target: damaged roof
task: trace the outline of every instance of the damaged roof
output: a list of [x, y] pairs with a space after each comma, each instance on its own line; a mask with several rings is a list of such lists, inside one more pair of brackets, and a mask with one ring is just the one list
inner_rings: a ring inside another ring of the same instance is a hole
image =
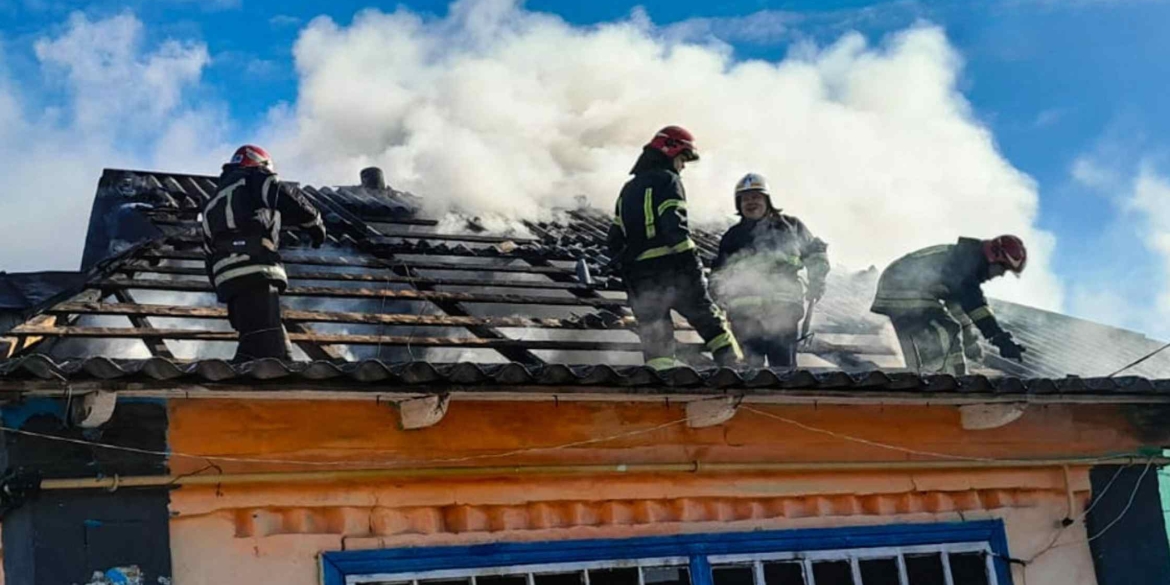
[[[610, 218], [589, 207], [551, 212], [541, 221], [486, 222], [466, 217], [420, 218], [420, 199], [406, 192], [357, 186], [305, 189], [325, 219], [330, 235], [326, 248], [311, 251], [294, 231], [282, 236], [282, 252], [291, 282], [283, 299], [285, 323], [296, 349], [297, 362], [229, 365], [235, 337], [205, 275], [196, 220], [199, 207], [215, 189], [215, 177], [107, 169], [100, 180], [84, 254], [84, 275], [65, 291], [43, 301], [35, 315], [6, 334], [8, 360], [0, 363], [0, 378], [11, 380], [71, 379], [158, 382], [230, 383], [239, 380], [541, 385], [686, 386], [768, 388], [833, 386], [861, 390], [886, 385], [923, 390], [940, 384], [955, 391], [1046, 388], [1137, 388], [1127, 381], [992, 382], [987, 378], [1028, 379], [1104, 376], [1163, 345], [1142, 335], [1004, 302], [992, 302], [1003, 324], [1029, 348], [1024, 365], [1000, 359], [990, 347], [970, 378], [924, 377], [905, 372], [887, 320], [868, 311], [878, 273], [833, 273], [814, 320], [815, 337], [800, 350], [801, 371], [785, 373], [709, 369], [696, 334], [680, 321], [680, 346], [695, 366], [660, 375], [641, 366], [640, 348], [620, 279], [608, 269], [604, 241]], [[1158, 355], [1125, 373], [1147, 378], [1170, 378], [1170, 355]], [[697, 229], [694, 238], [708, 262], [718, 246], [716, 235]], [[1142, 391], [1163, 388], [1147, 382]]]

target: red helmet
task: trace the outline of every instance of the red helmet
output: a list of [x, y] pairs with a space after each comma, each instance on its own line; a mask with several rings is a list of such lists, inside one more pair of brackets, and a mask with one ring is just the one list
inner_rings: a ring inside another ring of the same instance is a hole
[[263, 148], [253, 145], [245, 145], [240, 147], [236, 150], [228, 164], [244, 167], [257, 167], [269, 170], [274, 172], [274, 163], [271, 157]]
[[1027, 260], [1027, 252], [1024, 244], [1020, 238], [1012, 235], [1004, 235], [983, 242], [984, 254], [990, 263], [1003, 265], [1007, 269], [1018, 274], [1024, 270]]
[[684, 156], [684, 160], [696, 162], [699, 158], [693, 135], [688, 131], [678, 126], [667, 126], [657, 132], [645, 148], [651, 148], [661, 152], [671, 159], [680, 155]]

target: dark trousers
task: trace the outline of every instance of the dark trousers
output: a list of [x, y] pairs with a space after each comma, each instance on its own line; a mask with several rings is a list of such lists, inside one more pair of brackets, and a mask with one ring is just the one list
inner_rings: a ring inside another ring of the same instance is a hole
[[228, 315], [231, 326], [239, 332], [239, 341], [237, 351], [233, 361], [239, 362], [253, 360], [267, 357], [285, 359], [290, 359], [290, 348], [287, 333], [282, 324], [279, 294], [276, 288], [268, 283], [244, 288], [228, 300]]
[[675, 353], [674, 327], [671, 316], [672, 308], [688, 320], [707, 345], [717, 363], [728, 366], [739, 361], [740, 351], [722, 310], [714, 303], [707, 290], [707, 282], [697, 257], [687, 252], [657, 259], [633, 263], [624, 273], [630, 307], [637, 321], [645, 362], [651, 366], [655, 360], [673, 359]]
[[796, 366], [796, 360], [800, 320], [804, 317], [804, 309], [800, 304], [786, 303], [777, 303], [765, 311], [753, 311], [747, 312], [733, 311], [729, 312], [730, 321], [738, 339], [742, 345], [746, 363], [754, 367], [763, 367], [766, 361], [769, 368], [791, 368]]
[[917, 311], [890, 316], [902, 350], [907, 368], [923, 374], [938, 374], [965, 375], [966, 371], [963, 343], [961, 336], [962, 326], [941, 307], [937, 310]]

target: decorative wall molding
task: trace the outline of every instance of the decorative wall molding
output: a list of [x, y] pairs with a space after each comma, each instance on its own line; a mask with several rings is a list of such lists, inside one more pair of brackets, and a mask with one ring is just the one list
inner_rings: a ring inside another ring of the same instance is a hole
[[652, 500], [571, 501], [542, 502], [525, 505], [456, 505], [395, 508], [382, 506], [368, 507], [237, 508], [220, 511], [232, 514], [236, 536], [243, 538], [290, 534], [334, 534], [354, 537], [484, 533], [593, 527], [632, 526], [678, 523], [730, 522], [786, 518], [873, 516], [894, 516], [924, 513], [937, 514], [1009, 508], [1034, 507], [1054, 498], [1063, 501], [1066, 495], [1060, 490], [1021, 490], [992, 489], [955, 492], [932, 491], [897, 494], [750, 498], [687, 498]]

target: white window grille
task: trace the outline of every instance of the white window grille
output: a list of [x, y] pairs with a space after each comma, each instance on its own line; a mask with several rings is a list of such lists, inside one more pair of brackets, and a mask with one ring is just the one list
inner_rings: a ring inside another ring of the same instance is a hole
[[[713, 585], [999, 585], [990, 546], [985, 541], [918, 546], [720, 555], [707, 556]], [[437, 570], [412, 573], [386, 573], [346, 577], [345, 585], [693, 585], [689, 557], [665, 557], [627, 560], [504, 566], [467, 569]]]
[[414, 573], [380, 574], [346, 577], [346, 585], [691, 585], [688, 557], [665, 557], [644, 559], [509, 566], [430, 571]]
[[985, 543], [956, 543], [924, 546], [854, 549], [738, 555], [721, 555], [707, 557], [712, 566], [713, 585], [998, 585], [990, 547]]

